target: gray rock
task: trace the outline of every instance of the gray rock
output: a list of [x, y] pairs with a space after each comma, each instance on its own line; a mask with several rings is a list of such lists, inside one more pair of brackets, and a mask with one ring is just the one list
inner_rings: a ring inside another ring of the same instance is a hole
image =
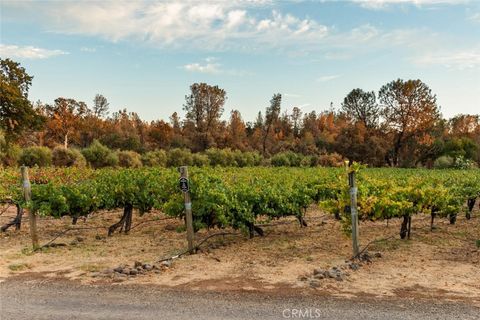
[[101, 272], [105, 275], [111, 275], [115, 272], [114, 271], [113, 269], [106, 269]]
[[329, 278], [335, 278], [336, 276], [335, 272], [333, 272], [330, 270], [325, 272], [325, 276]]
[[348, 265], [350, 269], [355, 271], [359, 269], [359, 265], [353, 262], [350, 262], [352, 263], [348, 263], [350, 264]]
[[130, 274], [131, 269], [127, 267], [123, 268], [123, 269], [121, 273], [128, 275]]
[[127, 277], [127, 275], [123, 273], [119, 273], [115, 272], [114, 274], [114, 278], [122, 278], [126, 279]]
[[113, 269], [114, 272], [122, 273], [124, 268], [124, 266], [119, 266]]
[[134, 264], [134, 268], [142, 267], [143, 264], [141, 262], [137, 261], [135, 261]]
[[311, 280], [309, 283], [310, 287], [315, 288], [316, 288], [320, 287], [320, 283], [319, 281], [314, 279], [315, 280]]
[[134, 276], [138, 274], [138, 271], [135, 269], [131, 269], [129, 273], [130, 275]]
[[322, 269], [319, 268], [315, 269], [313, 271], [314, 276], [315, 275], [319, 274], [323, 274], [326, 272]]
[[126, 275], [122, 273], [115, 273], [113, 279], [114, 282], [122, 282], [128, 279], [127, 275]]
[[318, 273], [314, 275], [314, 278], [317, 279], [325, 279], [325, 274], [323, 273]]
[[172, 264], [172, 260], [165, 260], [167, 261], [162, 261], [161, 264], [161, 266], [169, 268], [169, 266], [170, 268]]
[[143, 267], [143, 269], [149, 271], [153, 269], [153, 266], [149, 264], [145, 264], [141, 267]]

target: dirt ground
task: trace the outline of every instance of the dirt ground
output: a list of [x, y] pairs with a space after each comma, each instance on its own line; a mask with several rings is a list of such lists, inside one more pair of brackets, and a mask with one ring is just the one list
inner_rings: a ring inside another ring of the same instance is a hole
[[[321, 279], [314, 288], [309, 281], [301, 278], [306, 276], [310, 279], [315, 268], [326, 269], [344, 264], [351, 254], [351, 239], [342, 232], [340, 222], [312, 207], [306, 214], [308, 227], [302, 228], [293, 217], [274, 221], [268, 226], [264, 226], [265, 236], [251, 239], [241, 234], [214, 237], [205, 242], [198, 253], [175, 259], [170, 267], [136, 276], [122, 278], [120, 283], [113, 277], [103, 276], [103, 272], [124, 264], [133, 265], [135, 261], [152, 264], [163, 258], [172, 256], [184, 250], [186, 245], [186, 236], [180, 220], [167, 219], [159, 212], [148, 213], [141, 217], [135, 213], [131, 233], [127, 235], [117, 233], [108, 238], [106, 228], [118, 220], [122, 212], [105, 212], [97, 213], [73, 226], [70, 218], [57, 219], [41, 218], [38, 223], [41, 244], [47, 243], [69, 227], [85, 228], [64, 233], [52, 242], [61, 246], [45, 248], [35, 254], [31, 251], [27, 218], [23, 223], [21, 231], [10, 230], [0, 234], [0, 280], [11, 277], [40, 278], [61, 278], [83, 283], [123, 285], [128, 284], [149, 284], [188, 290], [287, 292], [298, 292], [302, 294], [322, 294], [346, 297], [396, 298], [419, 299], [441, 299], [447, 301], [459, 301], [480, 306], [480, 251], [475, 242], [480, 236], [480, 213], [476, 207], [472, 220], [467, 221], [462, 214], [455, 225], [449, 225], [447, 219], [437, 219], [435, 231], [430, 231], [429, 216], [413, 216], [411, 240], [399, 240], [400, 220], [360, 223], [360, 242], [362, 247], [374, 240], [368, 247], [369, 254], [380, 253], [381, 257], [374, 257], [370, 263], [363, 262], [357, 271], [347, 269], [344, 281]], [[16, 213], [10, 208], [0, 216], [0, 224], [4, 224]], [[199, 231], [196, 235], [197, 242], [209, 235], [222, 230]]]

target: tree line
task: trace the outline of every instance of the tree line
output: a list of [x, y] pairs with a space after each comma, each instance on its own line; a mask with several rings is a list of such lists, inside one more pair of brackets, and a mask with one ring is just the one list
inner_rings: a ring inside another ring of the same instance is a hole
[[365, 163], [371, 166], [385, 166], [406, 167], [442, 165], [446, 167], [461, 164], [473, 165], [480, 162], [480, 115], [461, 114], [449, 119], [442, 118], [436, 96], [422, 80], [394, 80], [384, 85], [376, 92], [357, 88], [346, 94], [340, 108], [319, 112], [315, 111], [305, 112], [296, 106], [290, 109], [282, 108], [282, 93], [275, 93], [254, 121], [245, 122], [239, 110], [231, 110], [227, 120], [223, 120], [227, 92], [218, 86], [204, 83], [195, 83], [191, 85], [183, 106], [184, 119], [174, 112], [167, 121], [163, 120], [146, 121], [140, 118], [137, 113], [124, 109], [110, 113], [111, 109], [107, 98], [100, 94], [96, 95], [91, 104], [60, 96], [51, 103], [31, 102], [27, 97], [33, 79], [20, 64], [9, 59], [1, 59], [0, 155], [4, 164], [12, 163], [15, 148], [33, 146], [55, 147], [60, 145], [65, 149], [85, 149], [95, 141], [111, 149], [137, 152], [143, 154], [156, 150], [188, 149], [193, 153], [204, 153], [208, 150], [228, 149], [240, 152], [255, 152], [268, 159], [277, 154], [297, 154], [307, 156], [327, 156]]

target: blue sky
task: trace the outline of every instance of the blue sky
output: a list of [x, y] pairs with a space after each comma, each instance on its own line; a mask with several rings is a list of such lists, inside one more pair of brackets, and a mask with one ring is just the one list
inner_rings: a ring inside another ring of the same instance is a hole
[[185, 96], [193, 82], [205, 82], [225, 88], [228, 96], [225, 108], [224, 119], [232, 109], [239, 109], [246, 121], [252, 121], [259, 110], [264, 110], [273, 94], [279, 92], [284, 96], [282, 108], [289, 110], [298, 105], [304, 112], [328, 110], [330, 106], [339, 107], [345, 95], [354, 88], [377, 91], [382, 85], [395, 79], [420, 79], [428, 84], [436, 95], [442, 112], [447, 118], [459, 113], [480, 113], [480, 0], [425, 0], [275, 1], [261, 0], [201, 1], [7, 1], [1, 0], [1, 26], [0, 55], [20, 62], [34, 78], [29, 99], [50, 103], [59, 96], [81, 100], [91, 105], [96, 92], [108, 97], [112, 111], [122, 108], [137, 112], [145, 120], [166, 119], [175, 111], [181, 111]]

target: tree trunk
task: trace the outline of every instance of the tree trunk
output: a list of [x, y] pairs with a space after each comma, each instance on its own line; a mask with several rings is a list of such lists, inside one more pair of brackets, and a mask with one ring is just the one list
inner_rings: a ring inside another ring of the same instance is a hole
[[401, 239], [405, 239], [407, 235], [408, 229], [409, 215], [405, 215], [404, 214], [403, 219], [401, 226], [400, 233], [400, 237]]
[[453, 224], [451, 225], [455, 224], [457, 217], [457, 213], [453, 213], [455, 214], [450, 214], [449, 216], [449, 220], [450, 224]]
[[9, 228], [14, 225], [15, 225], [15, 229], [16, 231], [20, 230], [21, 226], [22, 219], [23, 213], [23, 209], [20, 205], [16, 204], [17, 212], [17, 213], [16, 217], [9, 222], [2, 226], [0, 229], [1, 232], [4, 232]]
[[116, 230], [116, 229], [120, 228], [120, 232], [124, 231], [125, 233], [129, 232], [131, 228], [132, 218], [133, 206], [130, 204], [126, 204], [128, 205], [125, 205], [123, 214], [120, 220], [116, 223], [110, 226], [108, 232], [108, 236], [111, 236]]
[[471, 215], [476, 201], [476, 198], [471, 198], [467, 200], [467, 202], [468, 210], [466, 214], [466, 219], [469, 220], [471, 219]]
[[439, 209], [435, 206], [432, 206], [431, 211], [431, 226], [430, 228], [432, 232], [435, 228], [434, 224], [434, 220], [437, 214], [438, 210]]

